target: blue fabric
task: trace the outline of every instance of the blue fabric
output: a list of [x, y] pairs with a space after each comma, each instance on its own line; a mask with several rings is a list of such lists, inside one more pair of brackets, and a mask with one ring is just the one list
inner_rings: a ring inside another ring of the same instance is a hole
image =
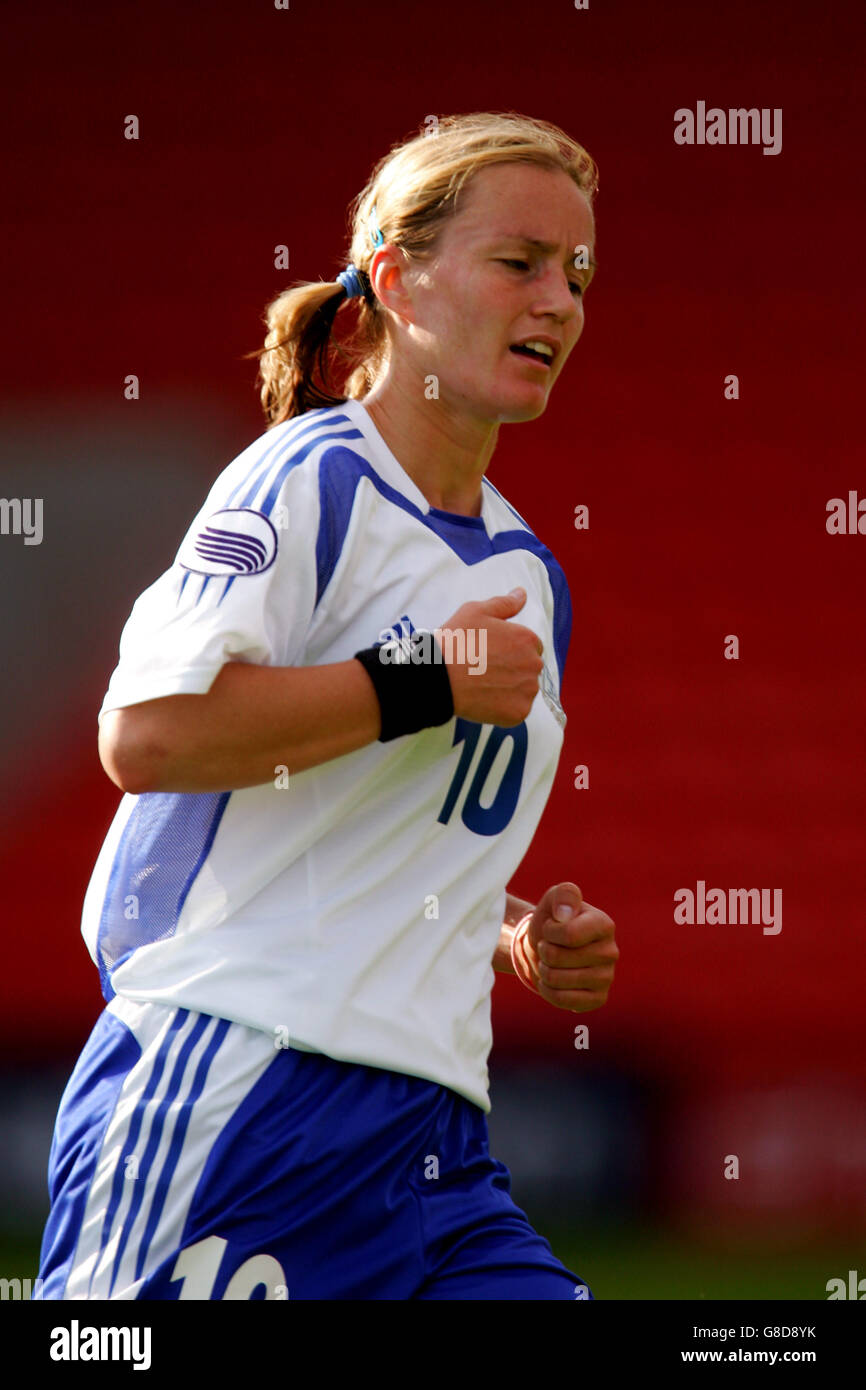
[[108, 1003], [114, 996], [110, 973], [139, 947], [173, 935], [187, 897], [209, 853], [231, 793], [171, 793], [151, 792], [139, 794], [117, 846], [103, 903], [97, 940], [97, 958], [103, 994]]
[[40, 1258], [40, 1278], [44, 1280], [43, 1299], [60, 1299], [72, 1260], [102, 1142], [128, 1071], [139, 1061], [141, 1049], [130, 1029], [106, 1010], [100, 1016], [83, 1051], [62, 1096], [49, 1157], [49, 1182], [50, 1212], [43, 1235]]
[[[221, 1300], [240, 1267], [267, 1256], [268, 1280], [281, 1269], [289, 1300], [569, 1300], [593, 1298], [585, 1283], [559, 1262], [511, 1198], [508, 1169], [489, 1155], [486, 1115], [474, 1103], [431, 1081], [289, 1049], [279, 1049], [206, 1152], [181, 1238], [170, 1255], [148, 1274], [144, 1251], [142, 1300], [178, 1300], [183, 1283], [174, 1274], [179, 1253], [210, 1239], [222, 1252], [208, 1281], [210, 1301]], [[51, 1158], [52, 1209], [43, 1245], [41, 1274], [45, 1298], [61, 1297], [99, 1146], [125, 1071], [137, 1062], [140, 1053], [126, 1026], [104, 1013], [82, 1054], [62, 1103]], [[196, 1094], [186, 1133], [207, 1129], [208, 1087]], [[242, 1297], [263, 1300], [266, 1285], [253, 1281]], [[207, 1085], [217, 1085], [220, 1059], [216, 1054]]]

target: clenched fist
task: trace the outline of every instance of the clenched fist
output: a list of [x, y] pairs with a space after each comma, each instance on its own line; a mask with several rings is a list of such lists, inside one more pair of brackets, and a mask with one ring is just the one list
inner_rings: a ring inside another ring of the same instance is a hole
[[455, 660], [446, 662], [451, 687], [455, 714], [471, 721], [513, 728], [527, 718], [539, 688], [539, 676], [543, 668], [543, 643], [532, 629], [511, 620], [527, 604], [526, 590], [520, 587], [508, 594], [466, 603], [442, 625], [442, 629], [485, 632], [486, 668], [483, 673]]
[[512, 959], [520, 978], [546, 1000], [557, 1007], [577, 1012], [592, 1011], [606, 1002], [620, 953], [614, 938], [615, 924], [606, 913], [584, 902], [579, 888], [573, 882], [563, 882], [548, 888], [526, 924], [517, 928], [512, 948]]

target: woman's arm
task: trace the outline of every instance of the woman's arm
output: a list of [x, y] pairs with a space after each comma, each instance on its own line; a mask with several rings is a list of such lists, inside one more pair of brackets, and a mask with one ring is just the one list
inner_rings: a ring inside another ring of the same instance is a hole
[[[289, 774], [304, 771], [377, 741], [382, 730], [380, 705], [374, 685], [360, 661], [352, 660], [312, 667], [289, 667], [227, 662], [206, 694], [175, 694], [106, 712], [100, 722], [99, 753], [106, 774], [125, 793], [226, 791], [262, 785], [275, 779], [277, 767], [287, 767]], [[479, 677], [465, 660], [447, 660], [455, 714], [470, 720], [512, 727], [526, 718], [538, 691], [538, 679], [542, 668], [541, 641], [531, 629], [508, 620], [526, 603], [526, 592], [521, 589], [485, 600], [465, 603], [446, 624], [449, 629], [485, 631], [486, 669]]]
[[273, 667], [232, 661], [223, 666], [207, 694], [177, 694], [106, 712], [100, 722], [99, 752], [103, 767], [113, 782], [124, 792], [206, 792], [238, 789], [273, 781], [278, 765], [297, 773], [375, 742], [381, 731], [380, 706], [372, 683], [359, 661], [353, 660], [307, 668]]

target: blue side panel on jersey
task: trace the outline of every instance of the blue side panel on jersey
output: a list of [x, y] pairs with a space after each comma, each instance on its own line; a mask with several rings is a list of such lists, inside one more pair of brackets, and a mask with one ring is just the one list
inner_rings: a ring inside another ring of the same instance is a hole
[[554, 644], [561, 682], [568, 650], [572, 621], [571, 601], [565, 574], [552, 554], [530, 530], [518, 529], [497, 533], [491, 538], [481, 517], [465, 517], [431, 508], [427, 514], [381, 478], [364, 458], [343, 445], [335, 445], [323, 454], [319, 472], [320, 522], [316, 548], [317, 576], [317, 606], [335, 571], [347, 533], [357, 488], [362, 478], [368, 479], [382, 496], [426, 526], [451, 548], [466, 565], [473, 565], [493, 555], [519, 549], [528, 550], [539, 558], [546, 567], [554, 598]]
[[39, 1276], [44, 1282], [42, 1297], [61, 1300], [75, 1253], [89, 1193], [104, 1137], [126, 1076], [141, 1058], [141, 1047], [131, 1030], [112, 1014], [104, 1011], [97, 1021], [65, 1089], [58, 1112], [49, 1159], [49, 1191], [51, 1206], [42, 1241]]
[[111, 971], [140, 947], [174, 935], [187, 896], [211, 848], [231, 792], [214, 793], [142, 793], [138, 797], [117, 846], [104, 899], [97, 939], [97, 957], [103, 993], [108, 1001], [115, 996], [110, 980]]

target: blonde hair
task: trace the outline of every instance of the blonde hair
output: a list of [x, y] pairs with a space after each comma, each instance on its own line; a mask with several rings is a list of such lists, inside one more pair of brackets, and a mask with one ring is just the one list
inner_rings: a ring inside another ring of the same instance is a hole
[[[456, 210], [459, 193], [481, 169], [500, 163], [527, 163], [567, 173], [592, 204], [598, 188], [598, 169], [588, 152], [555, 125], [511, 112], [483, 112], [434, 118], [435, 124], [397, 144], [376, 164], [366, 185], [350, 205], [351, 240], [348, 260], [367, 273], [376, 247], [370, 234], [373, 214], [385, 241], [397, 246], [406, 258], [423, 260], [432, 256], [441, 229]], [[384, 310], [372, 292], [347, 300], [341, 285], [336, 281], [298, 282], [269, 302], [264, 318], [268, 330], [263, 347], [244, 356], [259, 358], [260, 397], [269, 428], [312, 409], [339, 404], [347, 397], [359, 400], [372, 389], [388, 353]], [[339, 308], [346, 303], [356, 307], [355, 325], [338, 334], [332, 331]], [[345, 375], [343, 394], [336, 394], [334, 378], [340, 368]]]

